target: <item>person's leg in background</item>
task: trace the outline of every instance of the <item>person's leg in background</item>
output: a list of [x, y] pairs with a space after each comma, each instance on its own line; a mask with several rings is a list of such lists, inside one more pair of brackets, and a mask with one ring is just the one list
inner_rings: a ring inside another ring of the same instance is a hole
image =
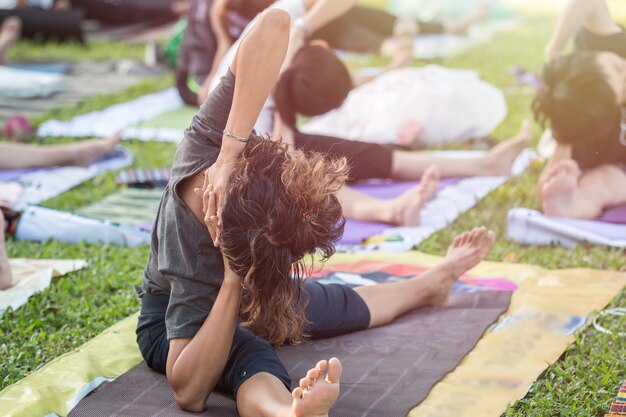
[[386, 199], [373, 197], [348, 186], [344, 186], [337, 194], [342, 206], [344, 216], [351, 220], [386, 223], [399, 226], [416, 226], [420, 224], [421, 216], [421, 211], [438, 189], [439, 174], [435, 166], [426, 170], [419, 184], [411, 188], [396, 198]]
[[465, 34], [470, 26], [485, 17], [489, 11], [487, 4], [480, 4], [470, 11], [467, 15], [456, 18], [445, 19], [440, 22], [427, 22], [409, 18], [397, 17], [383, 10], [358, 5], [341, 17], [332, 22], [313, 34], [312, 39], [322, 39], [328, 42], [332, 48], [361, 53], [377, 53], [387, 51], [390, 47], [386, 41], [392, 38], [400, 39], [404, 35], [413, 37], [424, 34], [434, 34], [447, 33], [461, 35]]
[[582, 173], [577, 163], [573, 160], [567, 159], [557, 163], [547, 171], [544, 179], [540, 186], [543, 210], [546, 215], [553, 216], [592, 220], [600, 216], [605, 209], [616, 206], [626, 204], [626, 166], [621, 166], [609, 164], [599, 166]]
[[0, 27], [0, 65], [5, 65], [6, 61], [6, 56], [8, 51], [13, 44], [19, 40], [21, 29], [21, 20], [14, 16], [12, 16], [5, 19], [2, 23]]
[[106, 139], [94, 139], [67, 144], [51, 145], [36, 145], [4, 142], [0, 144], [0, 169], [43, 168], [57, 166], [88, 166], [100, 157], [109, 154], [115, 149], [121, 138], [121, 134], [116, 134]]
[[[612, 35], [620, 34], [623, 30], [613, 20], [605, 0], [568, 0], [563, 11], [560, 15], [551, 38], [547, 44], [544, 51], [545, 58], [547, 62], [552, 60], [560, 55], [564, 50], [570, 39], [577, 35], [576, 40], [577, 45], [585, 49], [594, 45], [586, 45], [594, 40], [588, 39], [590, 36], [609, 37]], [[626, 51], [626, 45], [622, 47]]]
[[355, 141], [320, 135], [308, 134], [300, 132], [295, 133], [294, 139], [296, 147], [307, 152], [313, 151], [347, 159], [350, 166], [350, 175], [349, 182], [375, 178], [389, 178], [397, 180], [411, 181], [420, 179], [431, 165], [436, 167], [441, 178], [480, 176], [506, 175], [510, 173], [512, 164], [523, 149], [527, 147], [532, 137], [532, 128], [529, 121], [524, 121], [517, 135], [503, 142], [487, 152], [484, 156], [480, 156], [463, 159], [463, 164], [459, 163], [459, 159], [439, 155], [435, 153], [426, 151], [403, 151], [384, 145]]

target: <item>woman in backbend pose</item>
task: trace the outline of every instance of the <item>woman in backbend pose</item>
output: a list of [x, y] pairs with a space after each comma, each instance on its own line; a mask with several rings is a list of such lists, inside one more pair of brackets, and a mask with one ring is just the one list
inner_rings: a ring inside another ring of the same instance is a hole
[[[604, 0], [569, 0], [545, 51], [547, 62], [542, 74], [543, 84], [532, 105], [536, 118], [545, 126], [550, 126], [557, 145], [555, 152], [541, 178], [539, 185], [544, 213], [548, 215], [586, 219], [593, 219], [599, 216], [605, 208], [626, 204], [626, 91], [626, 33], [623, 27], [613, 22], [608, 8]], [[569, 41], [575, 35], [575, 51], [566, 57], [560, 55]]]
[[234, 395], [239, 414], [245, 417], [300, 417], [327, 416], [338, 395], [342, 364], [335, 357], [315, 364], [292, 391], [288, 373], [277, 356], [273, 346], [300, 341], [305, 337], [326, 337], [387, 324], [404, 313], [420, 307], [445, 305], [455, 279], [482, 260], [495, 239], [493, 233], [480, 228], [456, 237], [443, 262], [422, 275], [402, 282], [353, 289], [340, 285], [322, 285], [313, 281], [303, 281], [309, 269], [303, 259], [319, 250], [328, 258], [343, 229], [342, 210], [336, 195], [347, 175], [345, 159], [329, 160], [319, 154], [288, 151], [285, 145], [250, 134], [264, 101], [276, 82], [288, 45], [289, 18], [283, 11], [268, 11], [243, 40], [228, 72], [192, 121], [177, 152], [171, 180], [163, 195], [152, 243], [152, 249], [143, 277], [142, 306], [136, 333], [141, 352], [151, 368], [166, 375], [178, 404], [187, 411], [202, 412], [213, 389]]

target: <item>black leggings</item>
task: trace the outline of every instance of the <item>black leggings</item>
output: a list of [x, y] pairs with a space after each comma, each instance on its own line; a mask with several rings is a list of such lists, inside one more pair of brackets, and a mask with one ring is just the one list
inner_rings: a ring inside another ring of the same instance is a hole
[[[332, 47], [337, 49], [361, 53], [370, 53], [379, 52], [382, 44], [386, 39], [392, 36], [396, 17], [384, 11], [361, 6], [356, 6], [345, 14], [312, 34], [314, 39], [323, 39]], [[436, 22], [418, 22], [421, 34], [444, 33], [443, 24]]]
[[608, 35], [598, 35], [584, 28], [579, 31], [575, 39], [575, 46], [577, 50], [603, 52], [603, 51], [612, 52], [626, 59], [626, 33], [623, 27], [621, 27], [621, 32]]
[[316, 152], [326, 154], [333, 158], [338, 158], [345, 157], [350, 167], [349, 178], [349, 182], [353, 182], [366, 179], [379, 178], [390, 178], [392, 169], [393, 149], [391, 146], [355, 141], [332, 137], [295, 132], [295, 144], [297, 148], [307, 152]]
[[[328, 338], [350, 333], [368, 328], [370, 321], [370, 311], [361, 297], [350, 287], [338, 284], [323, 285], [310, 280], [304, 283], [302, 303], [306, 305], [305, 315], [309, 323], [304, 332], [314, 338]], [[287, 389], [291, 389], [291, 381], [288, 373], [272, 346], [264, 339], [257, 336], [248, 329], [238, 326], [235, 331], [228, 359], [223, 372], [216, 386], [216, 390], [236, 396], [239, 388], [247, 379], [256, 374], [265, 372], [275, 376], [284, 383]], [[148, 366], [157, 372], [165, 374], [169, 345], [166, 332], [165, 315], [169, 301], [169, 294], [152, 295], [143, 293], [142, 305], [137, 328], [137, 341], [141, 352]]]

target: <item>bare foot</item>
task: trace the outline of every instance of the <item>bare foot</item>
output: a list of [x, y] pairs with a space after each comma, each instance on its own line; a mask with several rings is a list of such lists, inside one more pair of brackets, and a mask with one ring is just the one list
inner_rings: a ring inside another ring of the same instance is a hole
[[106, 139], [94, 139], [74, 144], [68, 146], [71, 156], [72, 154], [71, 164], [79, 166], [88, 166], [102, 156], [112, 153], [121, 140], [121, 134], [119, 132]]
[[488, 3], [484, 2], [477, 5], [465, 16], [455, 19], [449, 19], [444, 24], [446, 32], [452, 34], [462, 36], [466, 35], [468, 30], [472, 24], [476, 23], [486, 18], [490, 12], [490, 7]]
[[420, 224], [420, 217], [421, 211], [425, 204], [430, 200], [437, 190], [439, 179], [439, 172], [437, 166], [430, 166], [424, 173], [421, 178], [419, 185], [410, 189], [397, 198], [388, 201], [390, 217], [388, 222], [395, 225], [404, 226], [415, 226]]
[[11, 287], [15, 284], [10, 267], [8, 260], [8, 256], [6, 252], [5, 245], [5, 235], [6, 221], [1, 211], [0, 212], [0, 291], [5, 290]]
[[22, 24], [20, 19], [14, 16], [12, 16], [5, 19], [2, 24], [0, 28], [0, 65], [4, 65], [6, 61], [6, 54], [9, 48], [19, 39], [21, 31]]
[[572, 207], [571, 203], [576, 189], [581, 172], [577, 163], [572, 160], [561, 160], [549, 169], [541, 185], [541, 195], [543, 211], [546, 215], [560, 217], [570, 217]]
[[458, 278], [469, 270], [477, 265], [483, 260], [495, 241], [495, 233], [486, 229], [485, 227], [480, 227], [456, 236], [448, 249], [447, 254], [441, 264], [434, 268], [433, 280], [431, 289], [430, 306], [441, 307], [447, 305], [451, 289], [454, 283]]
[[328, 417], [328, 413], [330, 409], [336, 401], [338, 397], [340, 389], [340, 380], [342, 369], [340, 361], [336, 358], [331, 358], [328, 362], [324, 360], [317, 363], [316, 367], [308, 371], [306, 377], [300, 380], [299, 387], [295, 388], [292, 393], [293, 398], [292, 411], [292, 417]]
[[484, 175], [488, 175], [507, 176], [511, 174], [511, 170], [513, 163], [519, 155], [529, 144], [532, 137], [532, 127], [530, 122], [527, 118], [523, 123], [518, 134], [514, 137], [507, 140], [491, 149], [486, 156], [485, 160], [486, 162], [484, 171]]

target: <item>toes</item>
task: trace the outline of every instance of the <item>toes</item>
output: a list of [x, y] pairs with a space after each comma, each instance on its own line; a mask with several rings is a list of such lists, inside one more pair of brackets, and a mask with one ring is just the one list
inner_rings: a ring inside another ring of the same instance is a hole
[[311, 379], [307, 378], [301, 378], [299, 382], [299, 386], [302, 390], [306, 390], [310, 387], [312, 383]]
[[319, 373], [319, 375], [324, 375], [324, 374], [326, 371], [328, 364], [329, 363], [325, 360], [322, 360], [317, 363], [315, 368]]
[[437, 166], [434, 165], [430, 165], [426, 170], [423, 175], [423, 179], [433, 181], [438, 180], [440, 175]]
[[317, 369], [312, 369], [308, 371], [306, 377], [313, 381], [315, 381], [319, 378], [320, 374]]
[[328, 370], [327, 381], [331, 383], [339, 383], [342, 371], [342, 367], [340, 361], [334, 357], [329, 360], [328, 365]]
[[569, 159], [571, 160], [566, 160], [562, 161], [563, 171], [569, 175], [573, 175], [577, 176], [580, 175], [580, 170], [579, 166], [576, 161]]
[[487, 235], [485, 241], [489, 247], [490, 246], [493, 245], [494, 241], [495, 243], [496, 236], [495, 232], [494, 232], [490, 230], [487, 233]]
[[292, 396], [294, 400], [302, 399], [303, 393], [303, 391], [299, 386], [292, 391]]
[[475, 228], [472, 233], [472, 237], [471, 241], [473, 244], [477, 244], [481, 242], [486, 232], [486, 228], [484, 227], [478, 227], [480, 228]]

